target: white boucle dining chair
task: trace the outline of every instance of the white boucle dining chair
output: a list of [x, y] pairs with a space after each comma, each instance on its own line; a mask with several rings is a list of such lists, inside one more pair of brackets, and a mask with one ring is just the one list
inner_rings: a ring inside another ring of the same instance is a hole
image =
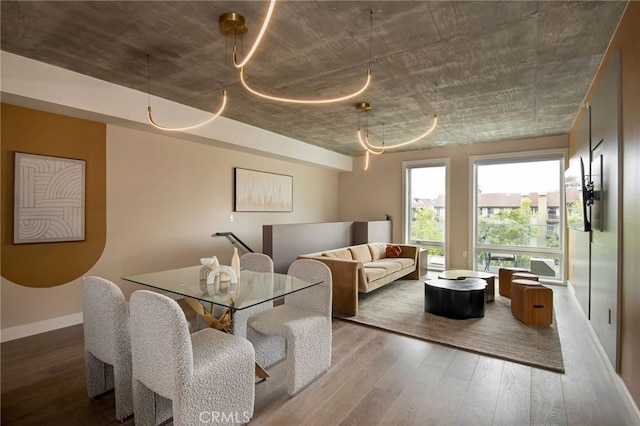
[[[276, 364], [284, 359], [286, 355], [286, 338], [278, 336], [267, 336], [248, 328], [247, 322], [250, 316], [256, 313], [273, 308], [273, 301], [268, 301], [249, 308], [235, 311], [234, 313], [232, 326], [233, 334], [240, 337], [247, 338], [253, 343], [256, 354], [256, 362], [264, 368], [268, 368]], [[240, 257], [240, 263], [241, 271], [248, 271], [269, 273], [273, 273], [274, 268], [272, 259], [267, 255], [259, 253], [246, 253]], [[260, 283], [258, 279], [254, 285], [263, 285], [265, 291], [273, 292], [273, 277], [264, 277], [267, 282]]]
[[129, 314], [127, 304], [122, 292], [118, 286], [112, 282], [96, 276], [82, 277], [83, 328], [84, 336], [85, 374], [87, 394], [92, 399], [114, 388], [115, 397], [116, 419], [121, 421], [133, 414], [132, 386], [131, 381], [131, 355], [129, 333]]
[[309, 259], [301, 259], [293, 262], [288, 271], [289, 275], [308, 281], [322, 281], [322, 283], [285, 296], [285, 304], [252, 315], [248, 321], [249, 329], [268, 336], [280, 336], [286, 338], [287, 391], [292, 397], [329, 369], [331, 362], [332, 338], [331, 309], [332, 293], [332, 278], [330, 269], [321, 262]]
[[198, 425], [202, 423], [229, 424], [248, 423], [253, 415], [254, 403], [254, 374], [255, 356], [253, 348], [247, 340], [213, 329], [204, 329], [190, 335], [184, 313], [175, 301], [163, 295], [145, 290], [140, 290], [133, 293], [130, 299], [130, 316], [133, 375], [133, 392], [136, 425], [158, 425], [173, 416], [173, 425]]

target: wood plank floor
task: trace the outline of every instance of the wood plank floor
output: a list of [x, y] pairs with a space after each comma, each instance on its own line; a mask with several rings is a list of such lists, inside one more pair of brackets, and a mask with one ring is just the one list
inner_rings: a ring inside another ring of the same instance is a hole
[[[332, 368], [309, 387], [293, 398], [287, 396], [284, 363], [270, 370], [271, 378], [256, 385], [255, 413], [251, 425], [443, 425], [639, 425], [640, 421], [628, 400], [621, 392], [617, 377], [611, 375], [592, 337], [584, 316], [567, 288], [554, 286], [554, 300], [566, 371], [563, 375], [461, 351], [335, 319]], [[3, 425], [116, 425], [113, 393], [91, 402], [85, 394], [82, 326], [79, 325], [1, 344], [1, 420]], [[134, 424], [132, 418], [124, 424]]]

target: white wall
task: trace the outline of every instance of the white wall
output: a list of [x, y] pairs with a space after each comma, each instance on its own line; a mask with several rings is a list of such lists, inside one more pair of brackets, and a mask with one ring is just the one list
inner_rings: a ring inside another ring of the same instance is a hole
[[[198, 264], [200, 257], [217, 255], [222, 263], [229, 263], [233, 248], [226, 238], [211, 238], [212, 233], [231, 230], [256, 251], [262, 251], [262, 224], [301, 223], [336, 221], [338, 216], [338, 172], [288, 161], [275, 159], [108, 124], [107, 131], [107, 240], [105, 250], [97, 264], [87, 273], [102, 276], [119, 284], [127, 296], [138, 287], [120, 280], [122, 276]], [[3, 278], [1, 283], [2, 341], [81, 322], [81, 295], [79, 279], [57, 287], [42, 289], [33, 289], [14, 284]], [[294, 207], [291, 213], [248, 213], [232, 212], [233, 166], [292, 175], [294, 188]], [[229, 223], [229, 215], [233, 213], [235, 222]]]

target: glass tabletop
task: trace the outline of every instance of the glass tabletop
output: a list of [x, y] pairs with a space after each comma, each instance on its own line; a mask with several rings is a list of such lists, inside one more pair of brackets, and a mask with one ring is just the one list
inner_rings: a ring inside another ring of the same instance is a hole
[[200, 278], [202, 265], [124, 277], [122, 279], [127, 281], [165, 291], [182, 296], [212, 303], [216, 305], [236, 310], [240, 310], [302, 290], [322, 283], [322, 281], [308, 282], [286, 274], [257, 272], [245, 270], [241, 271], [237, 284], [216, 280], [216, 283], [209, 284]]

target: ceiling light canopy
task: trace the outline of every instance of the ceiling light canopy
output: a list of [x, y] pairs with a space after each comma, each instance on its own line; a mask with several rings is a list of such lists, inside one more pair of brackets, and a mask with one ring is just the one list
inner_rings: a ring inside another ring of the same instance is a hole
[[[248, 30], [248, 26], [247, 21], [244, 16], [233, 12], [222, 14], [219, 19], [219, 27], [222, 32], [228, 35], [232, 32], [236, 35], [244, 35]], [[242, 68], [247, 64], [257, 49], [265, 34], [275, 8], [276, 0], [271, 0], [268, 10], [259, 33], [251, 48], [248, 53], [241, 62], [237, 62], [237, 47], [234, 41], [233, 52], [233, 60], [235, 68]]]

